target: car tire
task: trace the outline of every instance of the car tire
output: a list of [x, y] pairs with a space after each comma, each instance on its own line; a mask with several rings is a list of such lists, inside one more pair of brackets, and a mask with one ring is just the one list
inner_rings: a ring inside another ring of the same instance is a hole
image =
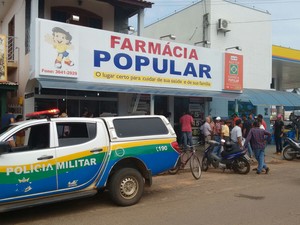
[[110, 196], [113, 202], [114, 202], [118, 205], [123, 206], [128, 206], [136, 204], [141, 198], [144, 191], [144, 180], [141, 174], [138, 170], [131, 168], [123, 168], [114, 173], [112, 177], [110, 178], [108, 187]]

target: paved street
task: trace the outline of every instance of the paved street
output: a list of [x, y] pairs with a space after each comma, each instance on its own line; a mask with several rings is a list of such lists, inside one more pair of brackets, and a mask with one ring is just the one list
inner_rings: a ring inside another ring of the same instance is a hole
[[299, 208], [300, 204], [299, 192], [300, 182], [300, 159], [290, 162], [282, 160], [280, 156], [272, 154], [275, 146], [269, 146], [266, 152], [266, 160], [271, 169], [270, 174], [257, 175], [253, 170], [247, 175], [240, 175], [227, 171], [223, 172], [216, 169], [210, 169], [202, 175], [201, 180], [195, 180], [188, 170], [175, 175], [162, 175], [154, 178], [152, 188], [146, 188], [142, 200], [136, 205], [129, 207], [116, 207], [109, 199], [107, 193], [102, 193], [95, 197], [42, 206], [0, 214], [0, 224], [31, 225], [57, 224], [70, 225], [84, 224], [143, 225], [164, 224], [181, 225], [185, 224], [206, 225], [250, 225], [254, 224], [275, 225], [288, 225], [299, 224], [300, 218]]

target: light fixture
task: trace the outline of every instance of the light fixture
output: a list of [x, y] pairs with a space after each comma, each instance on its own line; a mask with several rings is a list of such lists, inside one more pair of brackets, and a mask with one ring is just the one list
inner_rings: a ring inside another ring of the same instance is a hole
[[76, 21], [77, 23], [80, 19], [80, 17], [76, 15], [71, 15], [70, 18], [69, 17], [66, 21], [66, 23], [70, 23], [72, 21]]
[[203, 45], [209, 45], [212, 43], [209, 41], [205, 40], [203, 41], [195, 42], [194, 45], [195, 45], [203, 43]]
[[232, 49], [235, 49], [241, 51], [243, 50], [238, 46], [233, 46], [235, 47], [230, 47], [225, 49], [225, 51]]
[[128, 26], [127, 29], [129, 31], [134, 32], [135, 30], [136, 29], [132, 26]]
[[161, 36], [160, 39], [161, 40], [164, 38], [168, 37], [169, 38], [172, 40], [175, 40], [176, 38], [176, 36], [172, 34], [168, 34], [168, 35]]

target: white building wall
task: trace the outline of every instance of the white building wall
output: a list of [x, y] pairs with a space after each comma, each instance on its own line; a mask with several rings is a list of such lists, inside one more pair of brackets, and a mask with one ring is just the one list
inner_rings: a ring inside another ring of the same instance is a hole
[[[148, 37], [158, 39], [162, 36], [169, 35], [167, 34], [172, 34], [176, 36], [175, 42], [188, 44], [192, 45], [196, 42], [202, 41], [202, 37], [203, 33], [202, 31], [203, 15], [205, 12], [205, 8], [201, 2], [194, 5], [176, 13], [146, 27], [143, 34], [144, 37]], [[170, 41], [170, 38], [163, 38], [163, 40]]]
[[[176, 35], [176, 42], [194, 45], [195, 42], [204, 41], [204, 38], [211, 43], [209, 47], [224, 52], [226, 48], [236, 46], [242, 47], [242, 51], [232, 50], [228, 50], [244, 56], [244, 88], [263, 89], [270, 89], [270, 85], [272, 76], [272, 54], [271, 15], [265, 12], [250, 8], [226, 1], [212, 1], [210, 5], [211, 0], [206, 0], [195, 4], [164, 19], [146, 27], [144, 32], [144, 36], [159, 39], [162, 35], [172, 34]], [[225, 34], [222, 32], [217, 32], [217, 24], [219, 17], [229, 21], [229, 28], [231, 31]], [[209, 12], [209, 25], [207, 31], [206, 37], [203, 37], [203, 15]], [[166, 38], [166, 41], [171, 40]], [[197, 45], [202, 46], [202, 44]]]
[[[272, 74], [272, 41], [271, 18], [271, 14], [225, 1], [221, 4], [216, 4], [212, 3], [211, 8], [210, 28], [211, 40], [211, 48], [218, 49], [222, 51], [229, 47], [238, 46], [242, 49], [242, 51], [234, 50], [227, 50], [230, 51], [234, 51], [238, 54], [242, 54], [244, 59], [244, 88], [263, 89], [270, 89]], [[229, 23], [228, 28], [230, 31], [225, 33], [223, 32], [217, 32], [218, 18], [226, 19]]]

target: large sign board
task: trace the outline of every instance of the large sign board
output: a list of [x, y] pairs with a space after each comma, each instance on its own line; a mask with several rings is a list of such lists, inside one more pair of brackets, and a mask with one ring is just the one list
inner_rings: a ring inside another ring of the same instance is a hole
[[39, 49], [35, 58], [35, 76], [46, 76], [49, 78], [77, 79], [79, 81], [84, 81], [107, 84], [132, 85], [159, 87], [166, 87], [220, 91], [223, 89], [223, 53], [218, 51], [201, 47], [141, 37], [79, 26], [47, 20], [37, 19], [37, 24], [36, 29], [38, 40], [35, 45]]

